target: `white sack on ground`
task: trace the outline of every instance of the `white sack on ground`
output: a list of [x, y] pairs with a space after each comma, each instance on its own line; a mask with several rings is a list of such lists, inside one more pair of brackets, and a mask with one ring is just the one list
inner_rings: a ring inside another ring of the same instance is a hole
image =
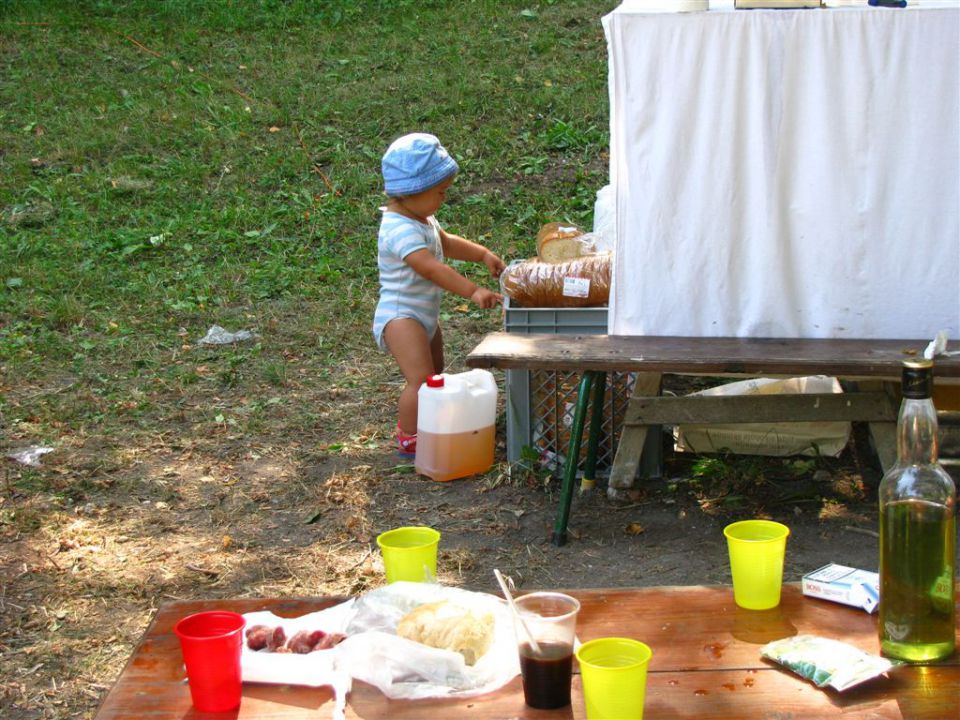
[[[711, 453], [727, 451], [739, 454], [771, 456], [811, 455], [838, 456], [847, 444], [851, 430], [851, 423], [842, 421], [820, 422], [687, 425], [679, 426], [675, 432], [676, 450], [702, 453]], [[812, 393], [818, 394], [843, 392], [837, 378], [822, 376], [782, 379], [759, 378], [731, 383], [690, 394], [694, 396], [726, 396]]]

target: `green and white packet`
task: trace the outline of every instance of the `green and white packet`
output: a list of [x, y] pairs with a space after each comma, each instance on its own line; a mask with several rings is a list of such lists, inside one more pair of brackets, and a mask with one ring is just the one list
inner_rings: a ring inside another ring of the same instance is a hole
[[797, 635], [768, 643], [761, 650], [762, 656], [781, 664], [801, 676], [812, 681], [818, 687], [831, 686], [837, 690], [842, 691], [882, 674], [904, 663], [872, 655], [846, 643], [813, 635]]

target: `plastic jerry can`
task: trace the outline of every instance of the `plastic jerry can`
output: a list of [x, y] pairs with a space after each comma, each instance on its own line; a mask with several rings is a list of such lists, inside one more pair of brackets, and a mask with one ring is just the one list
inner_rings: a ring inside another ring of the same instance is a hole
[[417, 446], [415, 460], [415, 471], [436, 481], [447, 481], [485, 472], [492, 466], [494, 454], [497, 389], [493, 375], [489, 371], [476, 369], [464, 373], [431, 375], [420, 388], [418, 394]]

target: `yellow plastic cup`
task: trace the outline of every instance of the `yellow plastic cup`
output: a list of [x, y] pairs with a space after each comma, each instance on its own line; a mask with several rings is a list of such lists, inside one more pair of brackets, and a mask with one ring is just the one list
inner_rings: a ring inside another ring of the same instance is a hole
[[382, 553], [387, 583], [392, 583], [397, 581], [428, 582], [436, 578], [438, 545], [441, 534], [432, 528], [415, 526], [397, 528], [380, 534], [376, 539]]
[[741, 608], [753, 610], [764, 610], [778, 607], [780, 600], [786, 541], [790, 531], [788, 527], [780, 523], [764, 520], [745, 520], [728, 525], [723, 531], [727, 539], [735, 602]]
[[580, 667], [587, 720], [642, 720], [644, 707], [647, 670], [653, 652], [646, 644], [633, 639], [618, 637], [608, 637], [588, 641], [577, 649], [576, 654]]

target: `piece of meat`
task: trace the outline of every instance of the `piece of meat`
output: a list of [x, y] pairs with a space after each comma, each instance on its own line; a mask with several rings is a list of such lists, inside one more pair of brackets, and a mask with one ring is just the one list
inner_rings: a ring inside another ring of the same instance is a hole
[[266, 648], [274, 633], [274, 629], [265, 625], [255, 625], [245, 630], [246, 641], [249, 648], [256, 651]]
[[287, 638], [282, 626], [277, 626], [268, 640], [267, 645], [267, 651], [279, 651], [285, 644]]
[[287, 643], [287, 646], [292, 652], [300, 654], [306, 654], [312, 651], [317, 644], [321, 642], [326, 635], [323, 631], [319, 630], [310, 631], [306, 630], [301, 630], [294, 634]]

